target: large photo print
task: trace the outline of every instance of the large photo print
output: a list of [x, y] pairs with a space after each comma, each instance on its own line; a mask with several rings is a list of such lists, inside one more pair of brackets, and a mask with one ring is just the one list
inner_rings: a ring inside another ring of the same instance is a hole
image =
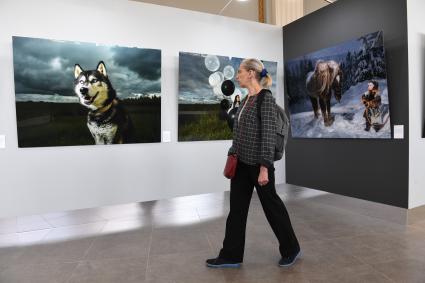
[[[236, 75], [243, 58], [232, 57], [204, 54], [180, 52], [179, 59], [179, 63], [178, 126], [178, 141], [187, 141], [227, 140], [232, 139], [233, 120], [240, 103], [248, 93], [248, 89], [240, 88], [236, 80]], [[262, 61], [273, 81], [271, 88], [273, 95], [276, 95], [276, 80], [277, 62]]]
[[21, 37], [13, 37], [13, 42], [16, 109], [19, 147], [34, 147], [117, 144], [160, 142], [161, 120], [161, 50], [99, 45], [95, 44]]
[[390, 112], [385, 57], [382, 31], [377, 31], [338, 45], [289, 60], [285, 64], [285, 76], [291, 122], [292, 137], [297, 138], [361, 138], [380, 139], [391, 138]]

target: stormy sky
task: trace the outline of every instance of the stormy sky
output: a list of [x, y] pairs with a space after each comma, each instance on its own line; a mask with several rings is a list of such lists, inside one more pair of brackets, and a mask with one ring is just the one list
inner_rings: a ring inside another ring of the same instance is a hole
[[292, 59], [291, 59], [286, 62], [286, 66], [290, 68], [296, 67], [299, 61], [308, 59], [313, 61], [313, 63], [320, 59], [324, 59], [328, 60], [333, 59], [339, 61], [341, 57], [344, 59], [348, 52], [359, 52], [363, 47], [363, 38], [366, 38], [372, 41], [376, 39], [379, 44], [382, 41], [377, 40], [383, 34], [380, 32], [375, 32], [373, 33], [367, 34], [359, 38], [347, 41], [337, 45], [326, 48]]
[[73, 88], [74, 74], [74, 65], [78, 64], [85, 70], [96, 69], [98, 62], [104, 60], [109, 78], [119, 97], [124, 98], [137, 94], [161, 93], [161, 50], [97, 45], [93, 43], [83, 43], [20, 37], [13, 37], [13, 43], [15, 83], [15, 90], [17, 94], [56, 94], [66, 96], [74, 96]]
[[[218, 103], [224, 98], [224, 95], [218, 95], [214, 94], [213, 88], [209, 83], [209, 76], [215, 72], [208, 70], [205, 64], [205, 57], [208, 56], [204, 54], [180, 52], [179, 59], [179, 103]], [[217, 71], [223, 72], [224, 68], [229, 65], [233, 67], [235, 71], [235, 76], [240, 64], [243, 59], [234, 57], [216, 56], [219, 60], [220, 65]], [[263, 61], [264, 64], [269, 73], [272, 75], [273, 83], [271, 90], [275, 94], [277, 63], [275, 62]], [[232, 80], [237, 88], [236, 92], [240, 92], [244, 93], [244, 90], [240, 89], [234, 77]]]

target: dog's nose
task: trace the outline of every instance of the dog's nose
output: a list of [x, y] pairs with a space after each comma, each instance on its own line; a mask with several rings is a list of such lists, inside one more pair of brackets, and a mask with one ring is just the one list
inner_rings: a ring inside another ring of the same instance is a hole
[[81, 89], [80, 87], [80, 93], [83, 95], [87, 95], [88, 93], [88, 88], [86, 88], [82, 87]]

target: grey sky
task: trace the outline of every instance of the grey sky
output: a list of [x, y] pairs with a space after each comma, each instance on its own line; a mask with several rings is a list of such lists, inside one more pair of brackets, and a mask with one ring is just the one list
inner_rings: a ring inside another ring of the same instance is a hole
[[112, 84], [121, 98], [127, 97], [134, 93], [161, 93], [161, 50], [97, 45], [93, 43], [83, 43], [20, 37], [13, 37], [14, 66], [15, 78], [15, 93], [54, 94], [73, 96], [74, 65], [79, 64], [84, 70], [95, 69], [99, 61], [104, 61]]
[[[205, 60], [206, 54], [180, 52], [179, 59], [179, 103], [218, 103], [225, 97], [222, 95], [215, 95], [212, 87], [209, 83], [209, 77], [213, 72], [208, 70], [205, 65]], [[229, 65], [233, 67], [235, 71], [235, 76], [240, 64], [243, 59], [235, 57], [217, 56], [219, 60], [220, 64], [218, 71], [222, 72], [225, 66]], [[271, 75], [273, 80], [273, 84], [271, 88], [272, 92], [274, 93], [276, 89], [276, 79], [277, 63], [275, 62], [263, 61], [266, 68]], [[236, 88], [240, 88], [239, 87], [235, 79], [233, 78]]]

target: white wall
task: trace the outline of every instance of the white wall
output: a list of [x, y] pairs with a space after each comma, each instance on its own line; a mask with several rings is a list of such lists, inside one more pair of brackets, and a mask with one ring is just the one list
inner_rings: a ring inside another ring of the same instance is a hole
[[[184, 51], [243, 57], [256, 57], [267, 60], [278, 61], [278, 103], [283, 104], [282, 75], [282, 39], [281, 28], [262, 24], [212, 15], [121, 0], [75, 0], [71, 1], [61, 0], [1, 0], [0, 6], [0, 134], [6, 134], [7, 149], [0, 149], [0, 218], [98, 206], [166, 198], [185, 195], [224, 191], [229, 188], [229, 182], [222, 177], [222, 171], [230, 141], [222, 141], [177, 143], [178, 51]], [[172, 130], [172, 143], [103, 146], [94, 146], [18, 149], [15, 110], [12, 47], [12, 35], [44, 38], [162, 49], [162, 130]], [[276, 166], [277, 183], [285, 182], [283, 159]], [[89, 28], [94, 24], [98, 29]], [[97, 179], [99, 173], [103, 177]]]
[[425, 94], [425, 20], [424, 16], [425, 6], [425, 1], [421, 0], [407, 0], [408, 16], [409, 72], [409, 126], [410, 130], [409, 139], [409, 208], [413, 208], [418, 206], [425, 205], [425, 140], [422, 136], [425, 114], [424, 96]]

